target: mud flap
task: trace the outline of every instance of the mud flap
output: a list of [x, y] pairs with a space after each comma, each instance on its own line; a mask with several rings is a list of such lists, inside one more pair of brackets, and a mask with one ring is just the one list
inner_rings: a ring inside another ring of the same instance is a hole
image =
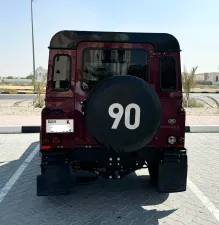
[[37, 196], [49, 196], [66, 195], [71, 193], [71, 189], [76, 186], [75, 185], [75, 180], [76, 180], [75, 176], [71, 175], [69, 171], [69, 167], [66, 163], [66, 165], [58, 165], [60, 166], [54, 165], [50, 165], [50, 166], [46, 168], [42, 175], [38, 175], [37, 178]]
[[187, 163], [187, 159], [186, 150], [181, 150], [183, 151], [175, 152], [173, 151], [165, 152], [161, 158], [159, 162], [158, 169], [157, 186], [158, 192], [163, 193], [170, 193], [186, 191], [187, 179], [187, 167], [188, 167]]

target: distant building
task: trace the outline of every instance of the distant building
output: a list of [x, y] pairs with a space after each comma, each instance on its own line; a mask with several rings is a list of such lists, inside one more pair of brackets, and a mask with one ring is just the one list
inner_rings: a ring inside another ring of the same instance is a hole
[[43, 81], [43, 80], [47, 73], [47, 70], [45, 69], [41, 66], [37, 68], [35, 72], [36, 74], [36, 81], [39, 82]]
[[[13, 77], [13, 79], [7, 79], [7, 77], [0, 77], [0, 82], [13, 83], [17, 82], [20, 83], [30, 83], [33, 81], [30, 79], [24, 79], [23, 77], [23, 79], [20, 77]], [[47, 70], [45, 69], [41, 66], [37, 68], [35, 72], [36, 74], [36, 80], [37, 82], [41, 82], [45, 79], [43, 78], [46, 78], [47, 72]]]
[[207, 73], [200, 73], [195, 75], [196, 82], [197, 81], [211, 81], [213, 85], [214, 85], [219, 83], [219, 72], [211, 72]]

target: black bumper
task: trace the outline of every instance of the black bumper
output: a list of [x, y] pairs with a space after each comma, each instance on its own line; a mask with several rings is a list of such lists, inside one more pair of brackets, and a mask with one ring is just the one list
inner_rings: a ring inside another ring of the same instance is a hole
[[51, 149], [45, 150], [41, 149], [40, 151], [41, 155], [50, 158], [60, 158], [60, 161], [64, 156], [64, 158], [68, 158], [69, 160], [84, 161], [104, 161], [109, 160], [109, 158], [115, 159], [119, 157], [122, 158], [126, 159], [139, 160], [154, 160], [158, 155], [159, 151], [161, 151], [161, 149], [157, 149], [153, 147], [147, 147], [143, 148], [138, 151], [129, 153], [124, 152], [118, 153], [102, 148], [86, 148], [82, 147], [84, 148], [64, 149], [65, 148], [59, 149]]
[[[64, 182], [63, 179], [66, 180], [70, 179], [69, 165], [71, 165], [74, 169], [92, 171], [93, 168], [106, 168], [106, 172], [103, 174], [106, 178], [114, 172], [120, 170], [120, 173], [124, 169], [128, 170], [127, 174], [142, 168], [146, 161], [148, 165], [152, 164], [155, 178], [155, 186], [158, 192], [163, 193], [181, 192], [186, 190], [187, 180], [187, 169], [188, 169], [186, 149], [157, 149], [148, 147], [150, 148], [144, 148], [137, 152], [133, 153], [125, 153], [119, 154], [111, 152], [101, 148], [78, 148], [73, 150], [69, 149], [63, 149], [41, 150], [42, 157], [41, 160], [41, 170], [42, 174], [38, 178], [38, 183], [39, 187], [44, 187], [45, 180], [53, 178], [57, 179], [57, 175], [56, 170], [63, 171], [60, 176], [61, 181], [58, 186], [63, 185], [67, 191], [69, 184]], [[53, 187], [53, 181], [49, 181], [49, 187]], [[61, 190], [59, 189], [59, 192], [64, 192]], [[42, 188], [43, 191], [46, 188]]]

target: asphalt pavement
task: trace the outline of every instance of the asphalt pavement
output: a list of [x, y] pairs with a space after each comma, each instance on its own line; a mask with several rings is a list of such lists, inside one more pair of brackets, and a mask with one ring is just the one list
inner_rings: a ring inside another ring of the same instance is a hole
[[178, 224], [183, 225], [208, 225], [219, 224], [219, 163], [219, 134], [186, 134], [186, 147], [188, 151], [189, 166], [188, 175], [187, 191], [185, 192], [170, 194], [159, 194], [154, 191], [149, 181], [148, 171], [144, 169], [132, 174], [124, 179], [119, 181], [105, 180], [101, 179], [97, 182], [91, 185], [78, 186], [71, 195], [67, 196], [47, 197], [36, 197], [36, 176], [40, 173], [38, 149], [39, 151], [39, 134], [6, 134], [0, 136], [0, 224], [3, 225], [71, 225], [131, 225], [156, 224], [174, 225]]
[[0, 94], [0, 100], [33, 100], [36, 95], [37, 94]]

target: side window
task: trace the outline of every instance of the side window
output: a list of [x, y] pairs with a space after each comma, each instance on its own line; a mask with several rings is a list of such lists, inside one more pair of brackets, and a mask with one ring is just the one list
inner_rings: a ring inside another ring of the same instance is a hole
[[161, 57], [160, 65], [161, 63], [160, 70], [160, 84], [161, 90], [166, 91], [176, 90], [177, 88], [177, 77], [176, 62], [174, 58], [170, 57], [162, 58]]
[[66, 91], [70, 88], [71, 70], [71, 57], [68, 55], [55, 55], [54, 59], [53, 70], [52, 83], [52, 87], [54, 90], [61, 91]]

